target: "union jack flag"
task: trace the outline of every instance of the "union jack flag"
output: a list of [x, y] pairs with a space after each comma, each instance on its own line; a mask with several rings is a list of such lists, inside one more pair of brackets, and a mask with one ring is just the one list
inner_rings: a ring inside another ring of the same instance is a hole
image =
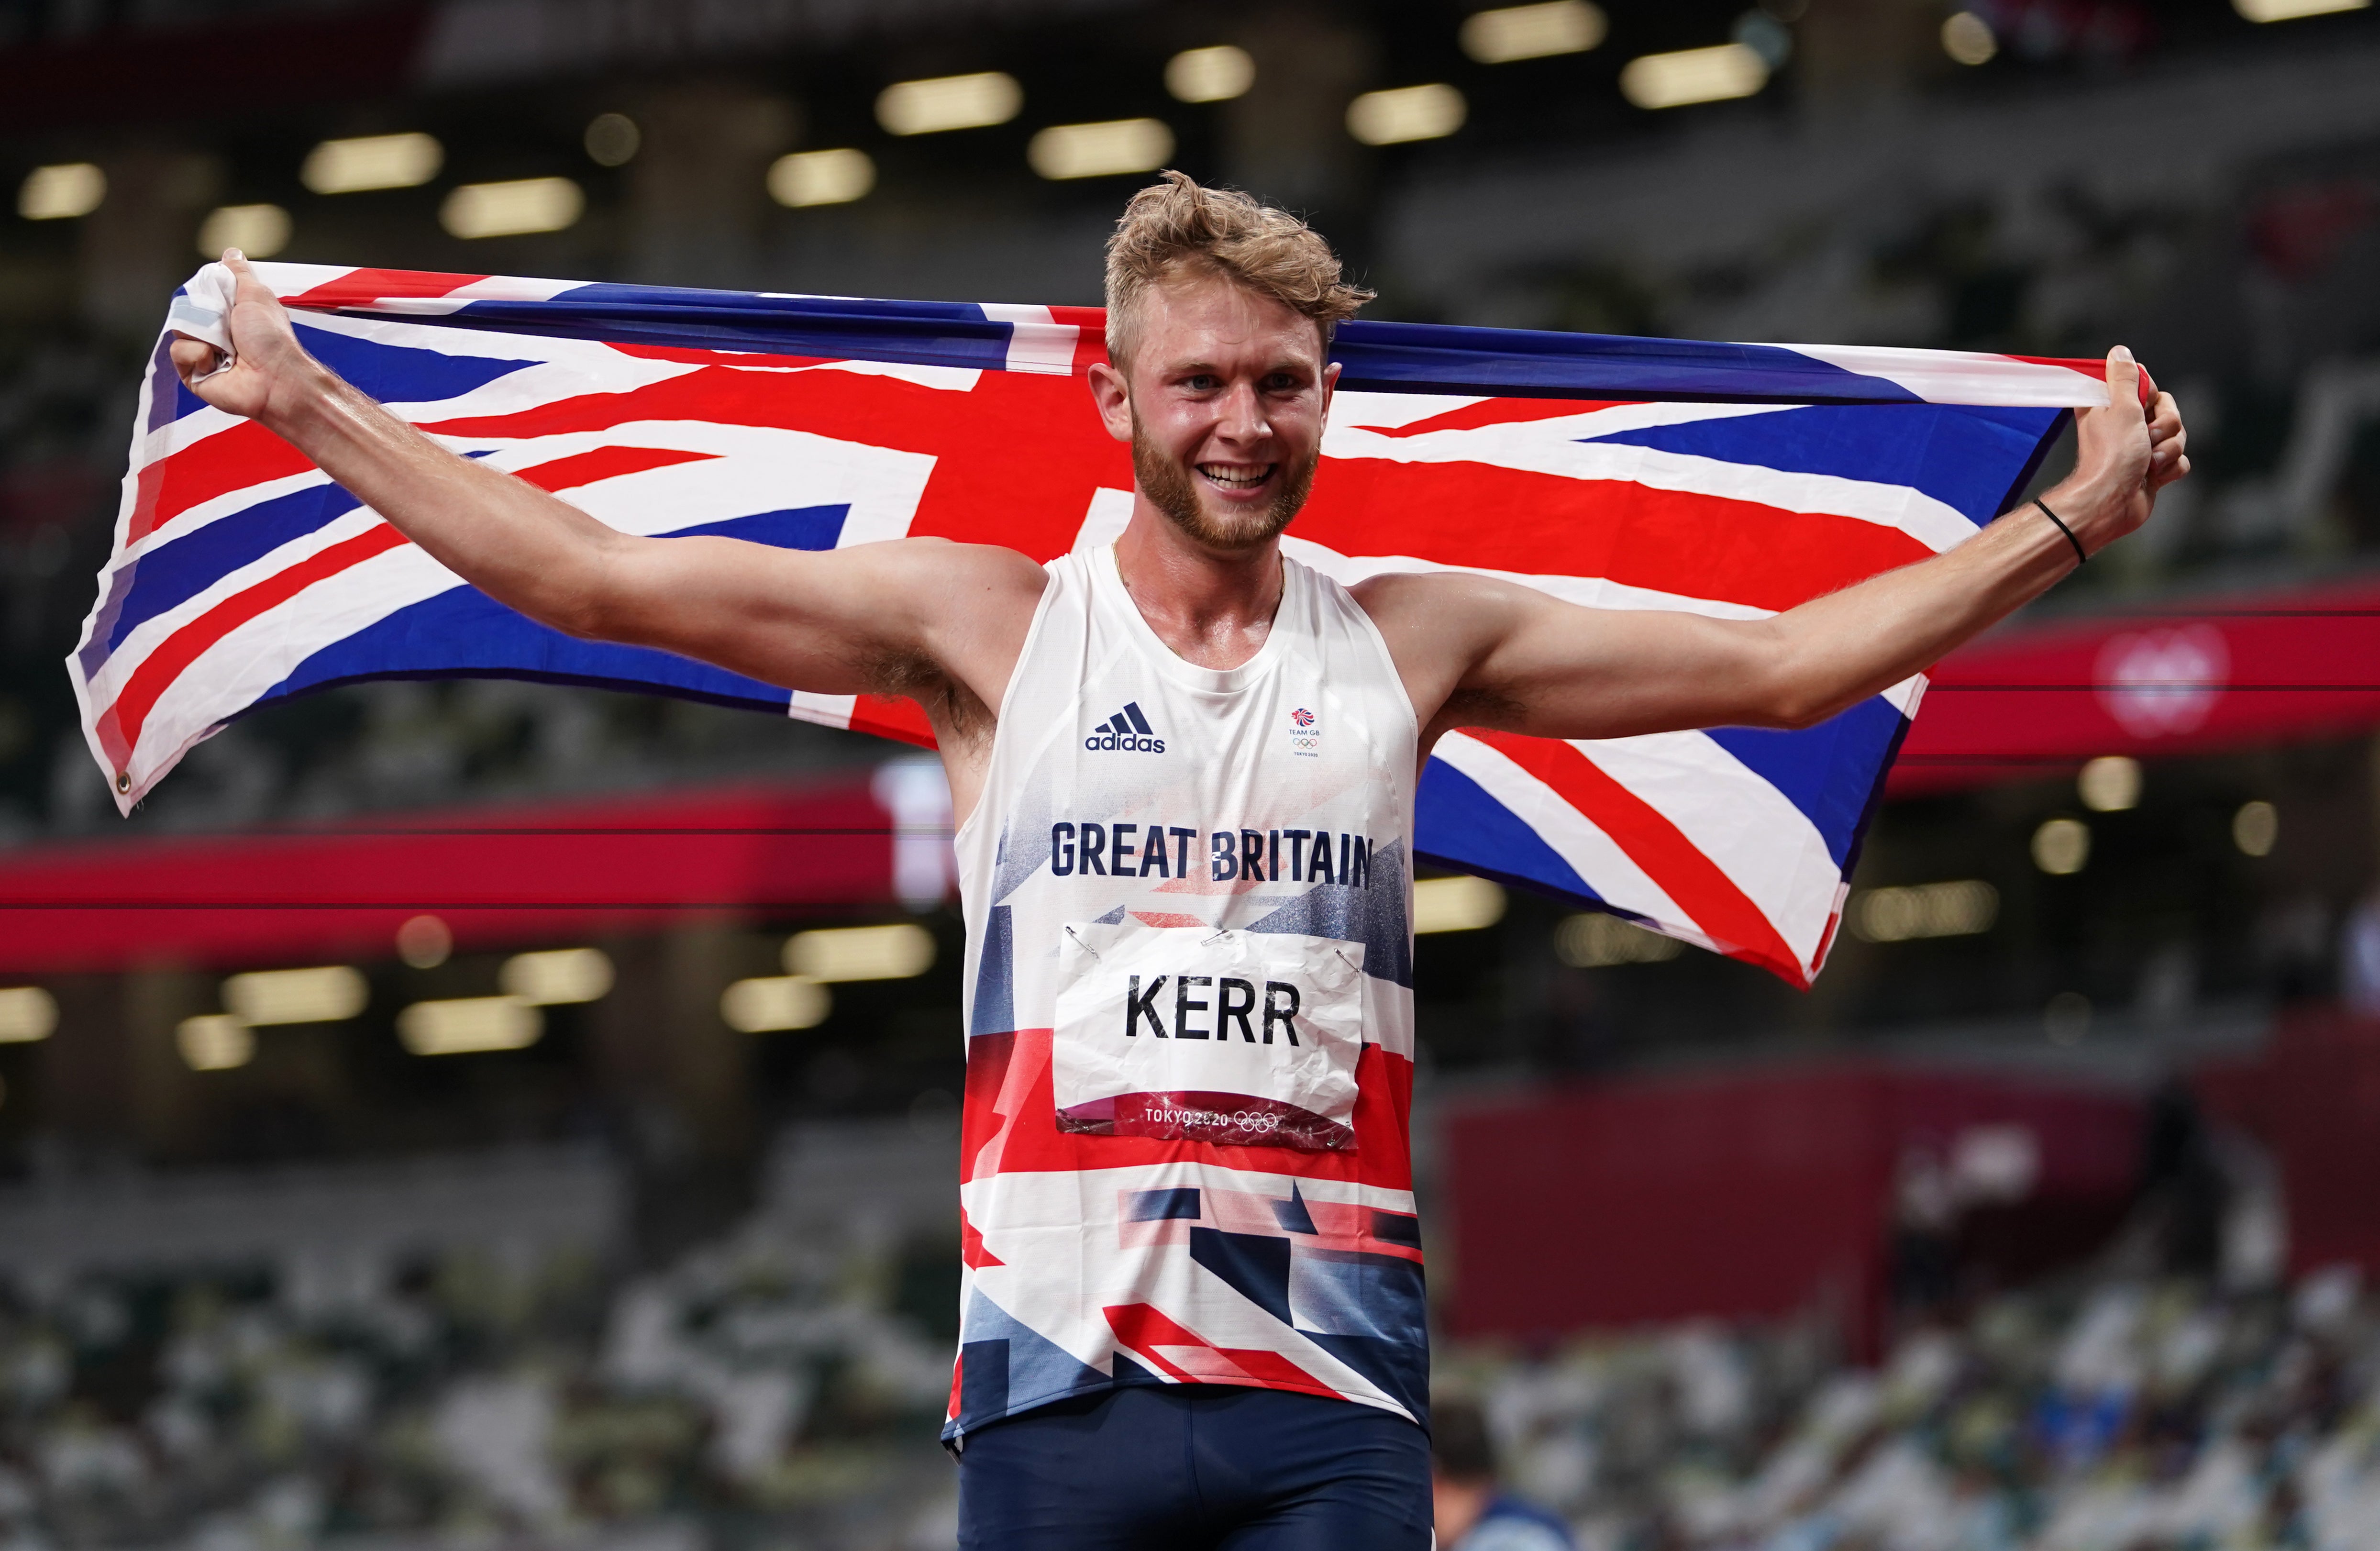
[[[1346, 584], [1384, 571], [1466, 569], [1503, 576], [1585, 604], [1754, 619], [1958, 544], [2011, 502], [2073, 406], [2105, 402], [2099, 363], [1902, 349], [1713, 344], [1355, 321], [1336, 336], [1342, 374], [1312, 500], [1283, 537], [1288, 553]], [[1113, 539], [1132, 510], [1130, 457], [1096, 419], [1078, 377], [1104, 353], [1098, 309], [859, 300], [289, 264], [259, 265], [314, 355], [444, 445], [545, 488], [625, 531], [722, 535], [817, 550], [917, 534], [1003, 543], [1040, 560]], [[929, 742], [911, 702], [793, 692], [662, 652], [568, 639], [463, 584], [267, 429], [205, 406], [176, 380], [164, 333], [146, 373], [113, 548], [70, 669], [91, 748], [127, 813], [195, 745], [254, 709], [335, 685], [388, 677], [505, 676], [651, 690]], [[1471, 731], [1444, 738], [1421, 784], [1416, 850], [1423, 858], [1605, 909], [1807, 985], [1825, 961], [1864, 827], [1925, 685], [1918, 676], [1804, 733], [1728, 728], [1574, 743]], [[223, 342], [229, 273], [209, 265], [176, 295], [167, 328]]]

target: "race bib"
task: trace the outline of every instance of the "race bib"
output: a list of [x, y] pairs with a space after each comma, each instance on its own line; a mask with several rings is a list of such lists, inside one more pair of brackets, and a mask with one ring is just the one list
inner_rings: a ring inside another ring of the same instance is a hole
[[1062, 929], [1053, 1048], [1053, 1086], [1058, 1128], [1063, 1131], [1323, 1150], [1352, 1150], [1361, 1024], [1363, 945], [1318, 937], [1148, 925], [1128, 916], [1122, 924], [1073, 922]]

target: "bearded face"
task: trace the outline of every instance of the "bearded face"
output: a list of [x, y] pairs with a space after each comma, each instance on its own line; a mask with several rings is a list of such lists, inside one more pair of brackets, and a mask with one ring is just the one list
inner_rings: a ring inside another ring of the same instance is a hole
[[1205, 471], [1190, 466], [1160, 445], [1135, 413], [1132, 446], [1135, 482], [1142, 494], [1186, 537], [1205, 548], [1228, 551], [1254, 549], [1279, 536], [1306, 502], [1319, 458], [1319, 445], [1308, 449], [1293, 465], [1283, 461], [1262, 480], [1272, 487], [1261, 504], [1252, 507], [1202, 502], [1202, 486], [1231, 481], [1234, 477], [1225, 467], [1210, 463]]
[[1111, 433], [1130, 442], [1139, 497], [1182, 536], [1213, 553], [1245, 552], [1271, 543], [1303, 507], [1316, 476], [1335, 369], [1326, 361], [1320, 325], [1292, 309], [1216, 273], [1152, 288], [1138, 304], [1127, 363], [1093, 367], [1094, 390]]

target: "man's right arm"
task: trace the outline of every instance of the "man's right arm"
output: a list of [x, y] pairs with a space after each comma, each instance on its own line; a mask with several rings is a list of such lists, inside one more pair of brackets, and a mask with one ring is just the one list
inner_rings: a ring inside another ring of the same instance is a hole
[[663, 648], [785, 687], [832, 694], [930, 691], [937, 680], [953, 680], [986, 706], [997, 706], [1014, 651], [999, 649], [1010, 635], [1020, 640], [1044, 577], [1040, 568], [1012, 550], [906, 539], [821, 552], [786, 550], [719, 537], [647, 539], [619, 532], [540, 489], [437, 445], [306, 355], [279, 302], [237, 254], [228, 254], [238, 285], [229, 321], [236, 364], [199, 382], [219, 358], [212, 345], [178, 339], [173, 359], [194, 394], [220, 409], [255, 418], [286, 440], [446, 567], [519, 612], [573, 636]]

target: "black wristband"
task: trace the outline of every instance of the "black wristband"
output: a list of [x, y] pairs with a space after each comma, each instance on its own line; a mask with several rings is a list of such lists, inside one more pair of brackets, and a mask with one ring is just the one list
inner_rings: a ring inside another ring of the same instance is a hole
[[2087, 563], [2088, 555], [2070, 528], [2041, 498], [2037, 497], [2033, 502], [2066, 538], [2075, 552], [2079, 565]]

